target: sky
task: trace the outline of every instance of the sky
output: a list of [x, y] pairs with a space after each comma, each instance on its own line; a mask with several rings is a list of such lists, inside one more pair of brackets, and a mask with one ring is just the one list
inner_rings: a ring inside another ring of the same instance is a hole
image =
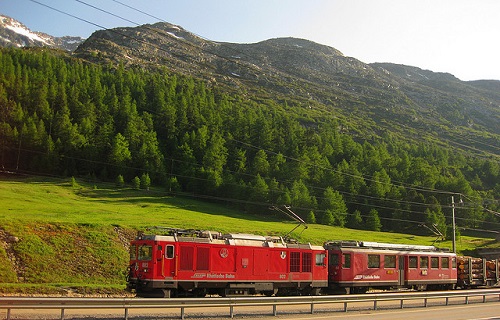
[[55, 36], [71, 35], [87, 38], [95, 31], [104, 28], [122, 27], [164, 21], [175, 24], [206, 39], [215, 41], [239, 43], [253, 43], [277, 37], [293, 37], [306, 39], [338, 49], [344, 54], [366, 63], [385, 62], [409, 65], [437, 72], [451, 73], [461, 80], [500, 79], [500, 0], [175, 0], [0, 0], [0, 13], [18, 20], [34, 31], [39, 31]]

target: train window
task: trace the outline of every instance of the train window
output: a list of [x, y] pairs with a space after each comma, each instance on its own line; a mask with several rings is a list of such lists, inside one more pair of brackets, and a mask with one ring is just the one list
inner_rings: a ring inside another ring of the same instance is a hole
[[329, 259], [329, 265], [334, 266], [338, 266], [339, 264], [339, 255], [337, 254], [330, 254]]
[[152, 256], [152, 250], [153, 250], [152, 246], [143, 245], [139, 247], [138, 254], [138, 260], [144, 261], [148, 261], [151, 260]]
[[300, 252], [291, 252], [290, 255], [290, 272], [300, 272]]
[[311, 272], [312, 266], [312, 254], [310, 253], [303, 253], [302, 256], [302, 272]]
[[429, 265], [429, 261], [428, 257], [420, 257], [420, 268], [423, 269], [428, 269]]
[[369, 254], [368, 257], [368, 268], [379, 268], [380, 266], [380, 255], [373, 255]]
[[417, 266], [417, 257], [415, 256], [410, 256], [409, 259], [409, 268], [415, 268], [416, 270]]
[[456, 262], [456, 258], [454, 257], [452, 257], [452, 268], [455, 269], [457, 267]]
[[316, 266], [323, 266], [325, 262], [325, 259], [326, 255], [322, 253], [323, 254], [316, 254], [315, 258], [315, 262]]
[[431, 257], [431, 268], [438, 269], [439, 267], [439, 258], [437, 257]]
[[136, 247], [137, 246], [133, 245], [131, 246], [130, 246], [129, 250], [130, 256], [130, 260], [136, 260], [137, 256]]
[[394, 255], [385, 255], [384, 260], [384, 267], [387, 268], [396, 268], [396, 256]]
[[344, 260], [343, 258], [343, 263], [342, 267], [348, 269], [351, 267], [351, 255], [347, 253], [344, 253], [343, 256]]
[[174, 246], [172, 245], [167, 245], [166, 247], [165, 256], [167, 259], [171, 259], [174, 258]]
[[442, 257], [441, 262], [442, 268], [444, 269], [448, 269], [449, 267], [449, 258], [447, 257]]

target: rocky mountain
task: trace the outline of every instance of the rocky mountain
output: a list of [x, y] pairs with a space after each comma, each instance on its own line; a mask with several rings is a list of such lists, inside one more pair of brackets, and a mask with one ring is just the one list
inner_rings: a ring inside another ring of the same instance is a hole
[[73, 51], [85, 40], [80, 37], [63, 36], [65, 37], [54, 37], [44, 33], [32, 31], [22, 23], [8, 16], [0, 15], [0, 47], [48, 47], [62, 49], [68, 51]]
[[482, 81], [464, 82], [450, 74], [433, 72], [415, 67], [385, 63], [366, 64], [354, 58], [346, 56], [336, 49], [303, 39], [289, 38], [272, 39], [252, 44], [221, 43], [208, 40], [187, 31], [181, 27], [166, 22], [132, 28], [121, 28], [97, 31], [74, 52], [76, 56], [97, 63], [117, 63], [189, 75], [206, 80], [209, 85], [219, 85], [234, 91], [244, 97], [256, 99], [277, 99], [295, 107], [308, 109], [319, 117], [325, 114], [334, 115], [350, 127], [351, 132], [375, 138], [387, 131], [391, 131], [409, 139], [426, 139], [475, 152], [498, 155], [498, 146], [500, 142], [500, 81]]
[[55, 38], [41, 33], [33, 32], [19, 22], [4, 16], [0, 16], [0, 46], [46, 46], [74, 50], [74, 56], [96, 63], [121, 65], [182, 74], [205, 80], [208, 86], [217, 86], [247, 99], [261, 100], [272, 99], [285, 103], [297, 113], [320, 118], [326, 115], [338, 118], [344, 130], [348, 130], [353, 134], [376, 139], [388, 130], [406, 139], [428, 140], [482, 154], [497, 155], [500, 141], [500, 81], [487, 80], [466, 82], [446, 73], [439, 73], [414, 67], [387, 63], [366, 64], [354, 58], [346, 56], [336, 49], [307, 40], [292, 38], [278, 38], [251, 44], [226, 43], [210, 41], [173, 24], [159, 23], [131, 28], [119, 28], [97, 31], [86, 40], [71, 37]]

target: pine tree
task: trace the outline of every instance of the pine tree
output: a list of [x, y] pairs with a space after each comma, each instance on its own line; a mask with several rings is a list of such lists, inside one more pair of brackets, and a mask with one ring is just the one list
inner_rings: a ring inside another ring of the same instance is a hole
[[319, 206], [324, 210], [330, 212], [334, 219], [333, 224], [343, 227], [346, 221], [345, 221], [347, 213], [347, 207], [344, 201], [342, 195], [338, 191], [334, 191], [330, 186], [323, 192], [323, 198]]
[[380, 231], [382, 227], [382, 225], [379, 217], [378, 212], [376, 209], [371, 209], [366, 220], [366, 226], [367, 230], [376, 231]]
[[141, 175], [140, 182], [140, 188], [142, 189], [149, 190], [149, 189], [151, 185], [151, 181], [150, 177], [148, 173], [144, 173]]
[[353, 213], [348, 215], [347, 218], [347, 227], [351, 228], [352, 229], [362, 229], [363, 225], [363, 220], [361, 214], [362, 213], [358, 210], [355, 210]]
[[320, 215], [320, 219], [319, 222], [324, 225], [333, 226], [335, 225], [335, 219], [333, 214], [331, 210], [326, 210]]
[[314, 224], [316, 223], [316, 219], [315, 215], [313, 211], [309, 211], [309, 213], [307, 215], [305, 220], [307, 223]]
[[132, 184], [134, 189], [139, 190], [141, 186], [141, 179], [139, 177], [135, 176], [132, 180]]

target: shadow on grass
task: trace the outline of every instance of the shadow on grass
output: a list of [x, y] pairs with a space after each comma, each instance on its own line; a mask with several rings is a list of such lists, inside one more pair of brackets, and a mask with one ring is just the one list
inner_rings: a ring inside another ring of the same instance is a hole
[[256, 208], [257, 213], [246, 213], [233, 207], [234, 205], [223, 200], [225, 199], [201, 195], [185, 194], [181, 193], [173, 194], [164, 189], [154, 187], [149, 190], [137, 189], [129, 187], [120, 188], [113, 183], [86, 181], [78, 178], [76, 184], [72, 183], [72, 178], [57, 178], [38, 176], [14, 175], [1, 175], [0, 178], [5, 181], [10, 181], [22, 183], [50, 185], [71, 189], [76, 195], [106, 204], [120, 203], [121, 204], [134, 204], [143, 207], [163, 205], [185, 210], [195, 211], [200, 213], [263, 222], [277, 222], [289, 219], [274, 211], [270, 210], [267, 204], [258, 205], [252, 204], [253, 208]]

